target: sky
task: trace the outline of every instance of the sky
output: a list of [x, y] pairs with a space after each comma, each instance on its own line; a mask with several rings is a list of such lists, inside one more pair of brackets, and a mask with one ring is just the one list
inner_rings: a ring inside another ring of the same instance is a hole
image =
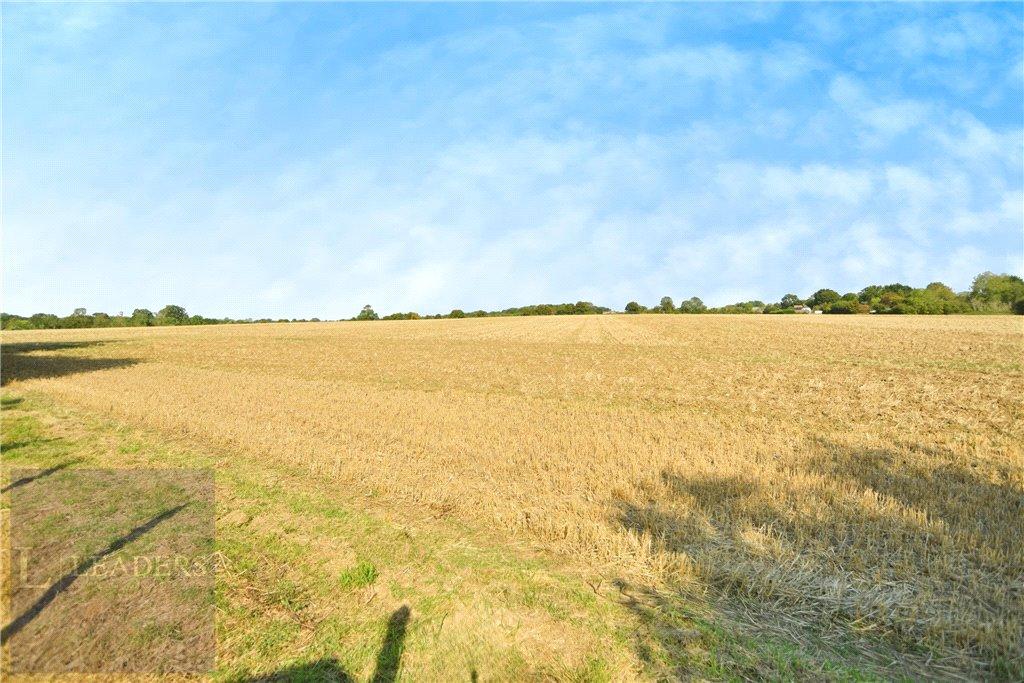
[[496, 309], [534, 303], [586, 300], [620, 309], [628, 302], [699, 296], [710, 306], [832, 287], [842, 293], [896, 280], [919, 287], [938, 279], [961, 291], [983, 270], [1022, 274], [1024, 254], [1024, 45], [1022, 4], [1000, 4], [346, 4], [3, 4], [3, 310], [11, 313], [155, 310], [171, 302], [206, 316], [347, 319], [368, 303], [379, 312]]

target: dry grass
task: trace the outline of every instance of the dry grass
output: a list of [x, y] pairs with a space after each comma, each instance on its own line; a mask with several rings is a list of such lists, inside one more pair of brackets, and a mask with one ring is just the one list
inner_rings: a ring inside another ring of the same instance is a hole
[[918, 648], [962, 671], [977, 665], [1008, 677], [1021, 670], [1024, 645], [1024, 402], [1024, 320], [1007, 317], [602, 316], [570, 318], [500, 319], [5, 333], [4, 383], [133, 424], [194, 440], [254, 460], [276, 459], [307, 467], [311, 476], [371, 493], [396, 509], [417, 507], [569, 556], [594, 575], [730, 597], [741, 609], [775, 614], [779, 624], [829, 622], [895, 639], [906, 650]]

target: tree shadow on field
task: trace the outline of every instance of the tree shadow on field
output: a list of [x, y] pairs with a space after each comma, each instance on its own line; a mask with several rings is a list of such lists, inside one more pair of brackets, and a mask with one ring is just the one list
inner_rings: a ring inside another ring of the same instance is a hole
[[[964, 456], [916, 444], [895, 444], [893, 448], [865, 451], [818, 439], [808, 444], [811, 452], [788, 468], [724, 475], [712, 471], [683, 475], [669, 468], [633, 500], [618, 500], [616, 520], [622, 528], [651, 542], [653, 552], [679, 561], [707, 592], [716, 614], [754, 637], [754, 649], [782, 668], [762, 670], [764, 656], [728, 656], [728, 672], [743, 678], [814, 678], [828, 674], [815, 668], [824, 662], [891, 675], [921, 676], [925, 670], [935, 677], [990, 675], [1015, 661], [1014, 634], [1024, 621], [1015, 597], [1024, 555], [1019, 539], [1024, 510], [1020, 473], [997, 463], [972, 464]], [[690, 659], [689, 648], [678, 636], [695, 597], [653, 585], [632, 585], [625, 603], [644, 625], [637, 637], [636, 651], [657, 676], [675, 677]]]
[[107, 343], [103, 341], [84, 341], [82, 342], [43, 342], [7, 343], [0, 345], [0, 386], [6, 386], [12, 382], [60, 377], [69, 375], [129, 366], [137, 364], [138, 360], [130, 358], [106, 358], [68, 354], [60, 352], [101, 346]]
[[113, 541], [104, 548], [85, 559], [54, 583], [27, 609], [0, 630], [0, 640], [6, 642], [33, 620], [62, 593], [69, 589], [74, 583], [92, 567], [114, 553], [146, 534], [162, 522], [174, 516], [186, 507], [185, 503], [162, 512]]
[[[13, 481], [9, 484], [0, 489], [0, 493], [6, 493], [14, 489], [28, 484], [39, 479], [45, 478], [84, 460], [83, 458], [76, 458], [74, 459], [65, 461], [31, 475], [23, 477]], [[30, 442], [16, 442], [16, 443], [5, 447], [3, 451], [8, 451], [20, 446], [20, 444]]]
[[899, 444], [900, 451], [885, 449], [851, 449], [827, 440], [818, 439], [820, 455], [810, 461], [809, 470], [822, 476], [841, 477], [854, 486], [866, 491], [873, 491], [906, 507], [922, 511], [932, 520], [939, 520], [961, 541], [976, 545], [988, 545], [1008, 552], [1020, 547], [1020, 534], [1007, 531], [1024, 529], [1024, 477], [1007, 465], [996, 463], [967, 462], [949, 450], [913, 443]]

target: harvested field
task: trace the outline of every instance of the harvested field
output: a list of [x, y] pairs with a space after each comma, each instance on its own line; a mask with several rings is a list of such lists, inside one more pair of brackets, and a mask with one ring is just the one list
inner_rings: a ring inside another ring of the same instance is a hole
[[1012, 677], [1024, 667], [1024, 325], [1020, 317], [741, 316], [601, 316], [81, 330], [3, 334], [4, 392], [43, 396], [60, 405], [235, 457], [257, 468], [263, 463], [284, 463], [347, 497], [372, 495], [377, 506], [400, 513], [448, 520], [560, 559], [596, 585], [629, 584], [657, 594], [722, 601], [737, 618], [798, 640], [807, 632], [851, 634], [878, 639], [910, 657], [932, 660], [938, 674]]

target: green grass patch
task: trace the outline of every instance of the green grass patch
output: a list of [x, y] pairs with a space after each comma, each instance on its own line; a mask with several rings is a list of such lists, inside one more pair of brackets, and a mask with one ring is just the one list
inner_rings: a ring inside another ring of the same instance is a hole
[[372, 585], [378, 577], [378, 571], [374, 564], [364, 560], [360, 560], [355, 566], [345, 570], [339, 574], [337, 582], [339, 587], [346, 590], [352, 590]]

